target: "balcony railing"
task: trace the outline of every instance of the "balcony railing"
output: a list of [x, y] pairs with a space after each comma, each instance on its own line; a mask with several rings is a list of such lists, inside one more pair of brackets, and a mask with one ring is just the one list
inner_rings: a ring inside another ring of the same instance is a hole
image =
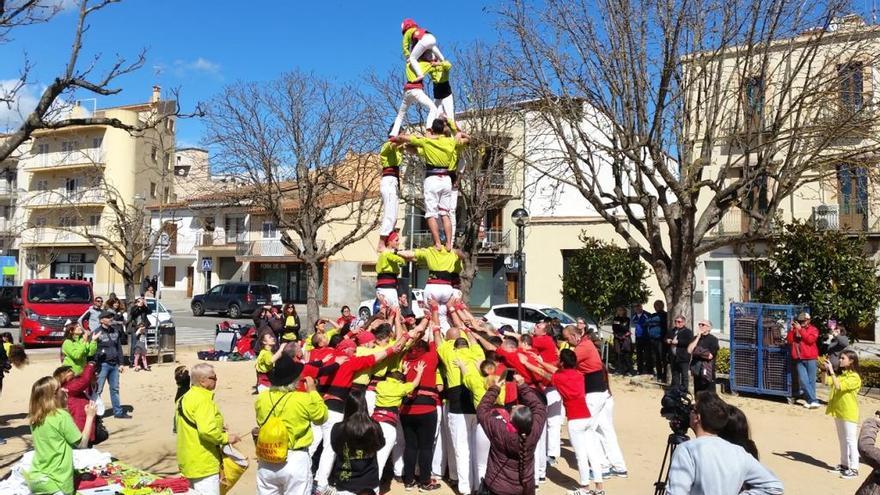
[[247, 237], [247, 232], [237, 232], [231, 231], [227, 232], [223, 230], [219, 229], [212, 232], [203, 232], [198, 235], [196, 241], [196, 247], [223, 246], [236, 246], [240, 243], [246, 241]]
[[[483, 231], [483, 234], [477, 239], [477, 248], [482, 252], [503, 250], [509, 248], [510, 244], [510, 231], [494, 230]], [[429, 247], [433, 245], [433, 240], [430, 232], [426, 231], [415, 231], [412, 236], [412, 248], [418, 248]], [[408, 246], [410, 244], [406, 243], [404, 245]]]
[[11, 182], [0, 181], [0, 197], [12, 196], [17, 194], [17, 183], [15, 182], [9, 183]]
[[80, 228], [73, 228], [73, 230], [64, 230], [48, 227], [29, 228], [21, 233], [21, 242], [27, 244], [65, 243], [88, 243], [89, 241], [82, 235], [77, 232], [83, 230]]
[[105, 164], [105, 156], [102, 148], [85, 148], [77, 150], [40, 153], [32, 154], [23, 161], [23, 166], [26, 170], [41, 169], [56, 167], [66, 167], [80, 165], [87, 166], [92, 165], [101, 166]]
[[819, 230], [841, 230], [855, 232], [864, 232], [868, 231], [868, 210], [867, 205], [862, 206], [852, 205], [820, 205], [812, 208], [812, 213], [811, 220]]
[[22, 205], [29, 208], [66, 207], [82, 205], [103, 204], [107, 201], [103, 190], [99, 189], [83, 189], [72, 191], [62, 188], [60, 189], [52, 189], [44, 191], [32, 191], [25, 194], [21, 200]]
[[[296, 256], [292, 250], [283, 245], [280, 239], [263, 239], [254, 241], [245, 241], [238, 244], [236, 255], [246, 257], [287, 257]], [[325, 240], [318, 240], [317, 247], [319, 250], [324, 248]], [[303, 248], [300, 242], [298, 247]]]
[[721, 221], [708, 233], [712, 236], [725, 236], [742, 234], [748, 232], [749, 226], [749, 217], [737, 208], [732, 208], [723, 214]]

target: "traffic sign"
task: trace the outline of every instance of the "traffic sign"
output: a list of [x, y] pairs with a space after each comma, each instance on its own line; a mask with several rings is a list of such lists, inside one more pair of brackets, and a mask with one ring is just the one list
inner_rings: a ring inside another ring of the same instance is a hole
[[212, 271], [213, 267], [213, 259], [208, 257], [206, 257], [201, 259], [200, 265], [201, 271], [206, 272]]

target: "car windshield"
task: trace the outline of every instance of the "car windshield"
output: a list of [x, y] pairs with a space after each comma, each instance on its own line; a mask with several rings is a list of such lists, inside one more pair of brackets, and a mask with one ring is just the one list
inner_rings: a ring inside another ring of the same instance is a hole
[[280, 289], [276, 286], [274, 286], [270, 285], [269, 287], [271, 294], [280, 294]]
[[33, 284], [28, 287], [28, 301], [35, 303], [90, 303], [92, 298], [89, 286], [85, 285], [78, 285], [59, 283], [50, 283], [48, 284]]
[[158, 304], [158, 312], [166, 312], [166, 308], [161, 303], [157, 303], [158, 302], [154, 299], [150, 300], [146, 301], [147, 306], [151, 311], [152, 312], [156, 312], [157, 310], [157, 304]]
[[540, 311], [550, 318], [558, 318], [561, 324], [566, 325], [571, 324], [575, 324], [576, 322], [574, 318], [563, 311], [555, 308], [544, 308]]

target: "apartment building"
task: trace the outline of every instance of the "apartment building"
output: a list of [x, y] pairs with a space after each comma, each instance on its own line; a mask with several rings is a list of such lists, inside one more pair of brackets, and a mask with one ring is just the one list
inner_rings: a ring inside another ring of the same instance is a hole
[[[811, 121], [819, 125], [830, 123], [828, 138], [835, 150], [848, 150], [852, 160], [841, 160], [809, 174], [813, 179], [800, 186], [777, 210], [777, 219], [783, 223], [795, 220], [812, 221], [820, 228], [841, 230], [866, 237], [874, 250], [880, 240], [880, 201], [870, 168], [876, 164], [877, 132], [876, 105], [880, 98], [880, 74], [876, 65], [880, 52], [880, 26], [868, 25], [856, 15], [836, 20], [824, 33], [821, 47], [816, 50], [810, 66], [817, 76], [829, 81], [824, 92], [819, 94]], [[756, 138], [766, 131], [778, 89], [780, 74], [771, 69], [763, 72], [756, 70], [744, 75], [738, 62], [739, 52], [732, 49], [722, 60], [723, 77], [734, 85], [724, 108], [730, 122], [728, 139], [719, 141], [711, 154], [714, 163], [706, 171], [710, 176], [733, 161], [737, 161], [739, 173], [748, 173], [752, 164], [746, 154]], [[760, 243], [747, 247], [729, 247], [718, 249], [700, 258], [697, 266], [694, 305], [694, 317], [710, 319], [715, 327], [727, 331], [729, 302], [754, 300], [761, 283], [753, 262], [766, 248]], [[789, 47], [805, 44], [814, 33], [804, 33], [790, 40], [781, 40], [769, 48], [768, 67], [791, 67], [797, 65], [800, 52]], [[749, 231], [751, 218], [741, 210], [734, 208], [728, 212], [709, 235], [717, 237], [741, 235]], [[880, 331], [873, 326], [857, 330], [861, 340], [876, 340]], [[774, 190], [773, 178], [761, 185], [761, 194]]]
[[[18, 153], [15, 153], [0, 163], [0, 285], [14, 285], [19, 271], [18, 254], [19, 243], [18, 239], [19, 233], [14, 221], [16, 208], [18, 200], [18, 184], [17, 179]], [[0, 139], [4, 139], [1, 134]]]
[[[111, 126], [91, 125], [36, 131], [23, 147], [17, 170], [17, 181], [20, 191], [14, 222], [20, 226], [20, 258], [26, 266], [19, 278], [65, 278], [90, 280], [98, 294], [124, 291], [123, 281], [100, 253], [112, 253], [107, 243], [89, 241], [83, 233], [100, 231], [114, 239], [112, 224], [116, 219], [107, 205], [111, 201], [123, 202], [128, 211], [140, 211], [148, 201], [174, 202], [173, 157], [176, 120], [170, 116], [158, 126], [136, 135]], [[78, 105], [71, 109], [72, 116], [92, 115], [117, 119], [123, 123], [134, 126], [157, 120], [158, 116], [169, 115], [176, 110], [176, 102], [161, 99], [160, 87], [154, 87], [150, 99], [143, 103], [96, 109], [88, 109]]]

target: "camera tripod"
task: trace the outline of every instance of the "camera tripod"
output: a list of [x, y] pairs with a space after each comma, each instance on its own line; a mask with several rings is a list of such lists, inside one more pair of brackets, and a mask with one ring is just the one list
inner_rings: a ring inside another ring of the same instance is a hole
[[[655, 488], [654, 495], [665, 495], [672, 455], [676, 447], [680, 444], [689, 440], [688, 436], [684, 434], [673, 433], [668, 436], [667, 443], [657, 480], [654, 484]], [[669, 465], [667, 465], [667, 460], [669, 461]]]

